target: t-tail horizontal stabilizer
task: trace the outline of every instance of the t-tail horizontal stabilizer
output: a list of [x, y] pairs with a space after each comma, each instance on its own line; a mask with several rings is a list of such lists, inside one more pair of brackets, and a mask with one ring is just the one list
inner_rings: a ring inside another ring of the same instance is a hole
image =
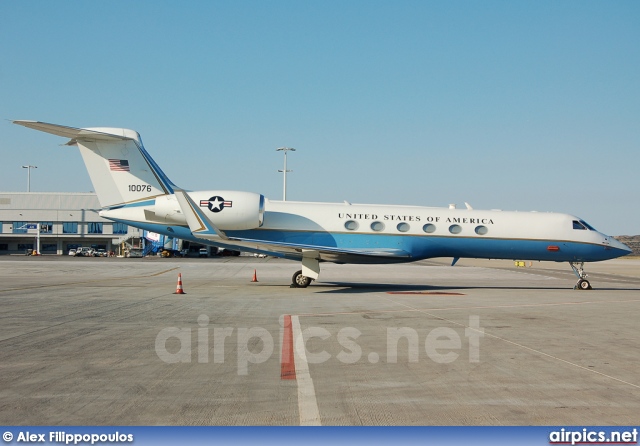
[[35, 121], [16, 120], [12, 123], [36, 130], [68, 138], [66, 145], [78, 147], [83, 159], [102, 208], [111, 208], [147, 202], [160, 196], [172, 194], [175, 186], [166, 176], [144, 148], [140, 136], [136, 131], [120, 128], [77, 128]]
[[193, 201], [184, 190], [176, 189], [175, 194], [183, 214], [185, 217], [190, 230], [195, 237], [207, 240], [228, 240], [228, 238], [224, 232], [219, 229], [208, 220], [201, 210]]

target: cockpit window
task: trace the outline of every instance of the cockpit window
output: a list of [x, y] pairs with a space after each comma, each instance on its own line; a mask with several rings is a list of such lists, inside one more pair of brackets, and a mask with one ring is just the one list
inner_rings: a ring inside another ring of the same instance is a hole
[[573, 229], [576, 230], [585, 230], [587, 229], [580, 221], [576, 220], [574, 220], [573, 223]]
[[580, 223], [590, 230], [595, 231], [597, 230], [595, 229], [590, 225], [583, 220], [580, 220]]

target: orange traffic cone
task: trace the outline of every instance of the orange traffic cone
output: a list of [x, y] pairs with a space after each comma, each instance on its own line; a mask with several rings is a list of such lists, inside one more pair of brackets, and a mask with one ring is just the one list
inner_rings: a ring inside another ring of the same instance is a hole
[[251, 281], [252, 282], [258, 282], [256, 270], [254, 269], [253, 277]]
[[183, 289], [181, 273], [178, 274], [178, 279], [176, 291], [176, 292], [172, 294], [186, 294]]

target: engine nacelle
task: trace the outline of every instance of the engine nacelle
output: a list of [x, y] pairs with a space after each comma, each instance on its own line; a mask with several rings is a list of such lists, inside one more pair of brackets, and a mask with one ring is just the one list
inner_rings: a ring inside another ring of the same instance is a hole
[[193, 201], [201, 210], [207, 219], [220, 230], [246, 230], [258, 228], [263, 224], [264, 210], [264, 197], [260, 194], [238, 191], [196, 191], [187, 193]]
[[155, 216], [154, 220], [169, 223], [175, 223], [183, 225], [187, 223], [185, 217], [175, 196], [176, 195], [164, 195], [156, 197], [154, 209]]

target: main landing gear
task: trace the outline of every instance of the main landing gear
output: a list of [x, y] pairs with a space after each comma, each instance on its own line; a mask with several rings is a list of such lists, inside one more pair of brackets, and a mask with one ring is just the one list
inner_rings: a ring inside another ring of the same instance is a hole
[[579, 290], [588, 290], [592, 289], [592, 288], [588, 280], [586, 279], [588, 276], [584, 270], [584, 262], [575, 263], [573, 262], [569, 262], [573, 270], [575, 275], [578, 277], [578, 281], [574, 287], [574, 289]]
[[309, 277], [304, 276], [302, 272], [302, 270], [300, 270], [293, 274], [291, 288], [307, 288], [313, 279]]
[[320, 252], [313, 250], [302, 249], [301, 251], [302, 255], [302, 270], [297, 271], [292, 278], [291, 288], [306, 288], [310, 284], [312, 280], [316, 280], [319, 276], [320, 270]]

